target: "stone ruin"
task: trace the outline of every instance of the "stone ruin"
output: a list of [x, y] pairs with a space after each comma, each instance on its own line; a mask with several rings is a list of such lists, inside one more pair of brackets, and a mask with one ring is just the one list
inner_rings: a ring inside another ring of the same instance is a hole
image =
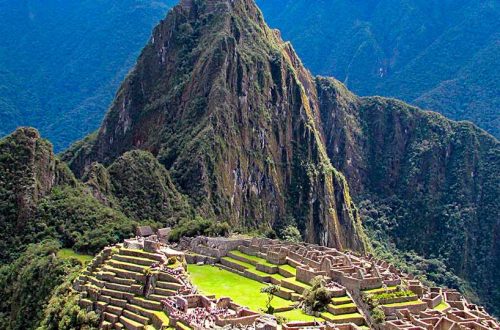
[[[322, 276], [326, 281], [326, 287], [334, 298], [327, 308], [328, 313], [320, 314], [324, 321], [300, 322], [289, 322], [282, 325], [282, 329], [308, 329], [343, 330], [358, 329], [362, 325], [375, 329], [500, 329], [500, 324], [481, 307], [470, 303], [457, 291], [433, 287], [427, 287], [411, 276], [401, 272], [392, 265], [369, 255], [363, 256], [311, 244], [298, 244], [262, 238], [232, 237], [228, 238], [211, 238], [205, 237], [185, 238], [174, 248], [165, 243], [166, 231], [154, 233], [151, 229], [141, 227], [137, 236], [113, 247], [108, 247], [101, 252], [74, 283], [74, 288], [80, 292], [80, 305], [89, 310], [94, 310], [101, 314], [101, 329], [127, 329], [140, 330], [151, 326], [156, 329], [171, 327], [178, 329], [251, 329], [274, 330], [280, 328], [275, 318], [236, 304], [229, 298], [200, 295], [191, 283], [186, 270], [186, 264], [210, 264], [261, 282], [280, 285], [277, 296], [296, 302], [301, 301], [301, 295], [315, 277]], [[375, 323], [364, 297], [370, 294], [395, 292], [403, 286], [413, 294], [406, 296], [387, 296], [379, 301], [387, 320], [381, 324]], [[284, 308], [276, 312], [285, 312], [291, 308]]]
[[[386, 329], [500, 329], [500, 324], [481, 307], [468, 303], [458, 291], [433, 287], [427, 287], [410, 275], [403, 273], [390, 264], [371, 255], [361, 256], [348, 252], [342, 252], [335, 249], [306, 243], [298, 244], [263, 238], [234, 238], [230, 239], [199, 237], [192, 239], [185, 239], [180, 246], [187, 251], [193, 251], [197, 254], [188, 256], [188, 262], [205, 262], [238, 271], [238, 265], [231, 264], [225, 257], [239, 258], [230, 252], [236, 249], [247, 255], [260, 257], [275, 265], [292, 265], [296, 268], [295, 280], [301, 283], [309, 283], [317, 276], [324, 276], [329, 280], [328, 287], [336, 298], [347, 294], [356, 304], [358, 310], [371, 328]], [[383, 302], [382, 307], [386, 316], [386, 322], [380, 325], [372, 322], [368, 307], [363, 300], [363, 295], [374, 290], [383, 290], [380, 292], [391, 292], [400, 286], [404, 286], [414, 294], [411, 296], [390, 298]], [[284, 326], [283, 329], [329, 329], [327, 323], [319, 325], [306, 322], [293, 322]], [[339, 329], [349, 329], [357, 326], [351, 324], [335, 326]], [[244, 270], [240, 269], [241, 275], [256, 278]], [[272, 269], [265, 269], [257, 265], [257, 269], [272, 273]], [[440, 310], [434, 308], [444, 303], [446, 307]], [[283, 286], [293, 287], [285, 282], [281, 282]], [[298, 291], [303, 291], [302, 288], [294, 287]], [[267, 278], [259, 278], [265, 282]], [[273, 284], [273, 278], [268, 280]]]

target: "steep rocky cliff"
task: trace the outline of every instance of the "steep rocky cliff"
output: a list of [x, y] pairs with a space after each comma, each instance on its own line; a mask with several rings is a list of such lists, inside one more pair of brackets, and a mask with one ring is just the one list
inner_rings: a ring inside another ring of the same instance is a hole
[[382, 208], [388, 208], [390, 215], [385, 221], [375, 215], [376, 225], [399, 248], [406, 251], [414, 251], [423, 256], [442, 260], [454, 273], [470, 282], [484, 300], [497, 309], [500, 298], [498, 283], [500, 267], [499, 223], [500, 195], [500, 144], [494, 137], [466, 122], [453, 122], [436, 113], [422, 111], [396, 100], [375, 97], [359, 98], [347, 91], [344, 86], [332, 79], [318, 78], [317, 84], [328, 153], [334, 165], [346, 175], [356, 201], [369, 200]]
[[83, 175], [94, 161], [108, 165], [130, 149], [150, 150], [171, 173], [172, 178], [181, 191], [187, 195], [200, 213], [229, 221], [235, 226], [249, 228], [274, 226], [278, 230], [288, 224], [298, 225], [307, 241], [364, 251], [365, 245], [357, 211], [351, 201], [345, 178], [331, 166], [323, 141], [320, 126], [320, 116], [314, 79], [303, 66], [290, 45], [281, 40], [278, 33], [267, 28], [260, 12], [251, 0], [230, 1], [226, 0], [198, 1], [181, 1], [154, 31], [135, 68], [124, 82], [97, 135], [69, 151], [63, 156], [78, 175]]

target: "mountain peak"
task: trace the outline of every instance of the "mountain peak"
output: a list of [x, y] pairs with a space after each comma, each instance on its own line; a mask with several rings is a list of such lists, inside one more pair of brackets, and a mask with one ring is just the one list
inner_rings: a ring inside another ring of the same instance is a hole
[[182, 1], [155, 29], [136, 66], [124, 82], [97, 135], [91, 142], [66, 154], [72, 168], [81, 175], [94, 160], [108, 165], [128, 150], [139, 149], [150, 151], [170, 172], [175, 183], [202, 215], [228, 221], [238, 228], [274, 228], [279, 231], [290, 225], [298, 226], [307, 241], [356, 250], [365, 250], [365, 244], [358, 215], [350, 200], [348, 187], [343, 176], [333, 168], [326, 153], [320, 126], [320, 116], [314, 79], [303, 66], [290, 44], [282, 41], [277, 33], [268, 27], [255, 3], [249, 0], [209, 0], [203, 1]]

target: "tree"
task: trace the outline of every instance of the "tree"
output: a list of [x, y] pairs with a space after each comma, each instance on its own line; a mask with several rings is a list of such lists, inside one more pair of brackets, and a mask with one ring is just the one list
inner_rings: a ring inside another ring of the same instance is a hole
[[266, 310], [262, 310], [267, 314], [273, 314], [275, 309], [271, 304], [276, 294], [280, 289], [280, 287], [281, 286], [272, 284], [264, 287], [260, 290], [261, 293], [265, 293], [267, 295], [266, 306]]

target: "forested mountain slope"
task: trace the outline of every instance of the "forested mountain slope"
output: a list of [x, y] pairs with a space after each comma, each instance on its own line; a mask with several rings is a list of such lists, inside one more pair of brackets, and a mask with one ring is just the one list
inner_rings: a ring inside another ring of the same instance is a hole
[[452, 1], [435, 1], [417, 0], [399, 1], [381, 0], [359, 1], [345, 0], [329, 1], [283, 0], [257, 0], [271, 26], [282, 31], [284, 39], [292, 42], [306, 65], [316, 74], [332, 76], [343, 82], [354, 92], [361, 95], [378, 95], [395, 97], [419, 106], [439, 112], [452, 119], [472, 121], [498, 138], [500, 134], [500, 96], [499, 89], [500, 75], [497, 69], [500, 56], [500, 4], [495, 0], [481, 1], [466, 0]]
[[34, 126], [55, 144], [56, 151], [60, 151], [97, 128], [120, 82], [133, 65], [140, 50], [149, 37], [152, 28], [176, 1], [172, 0], [151, 1], [147, 0], [94, 1], [32, 0], [23, 1], [11, 0], [1, 0], [0, 5], [0, 99], [0, 136], [4, 136], [19, 126]]

